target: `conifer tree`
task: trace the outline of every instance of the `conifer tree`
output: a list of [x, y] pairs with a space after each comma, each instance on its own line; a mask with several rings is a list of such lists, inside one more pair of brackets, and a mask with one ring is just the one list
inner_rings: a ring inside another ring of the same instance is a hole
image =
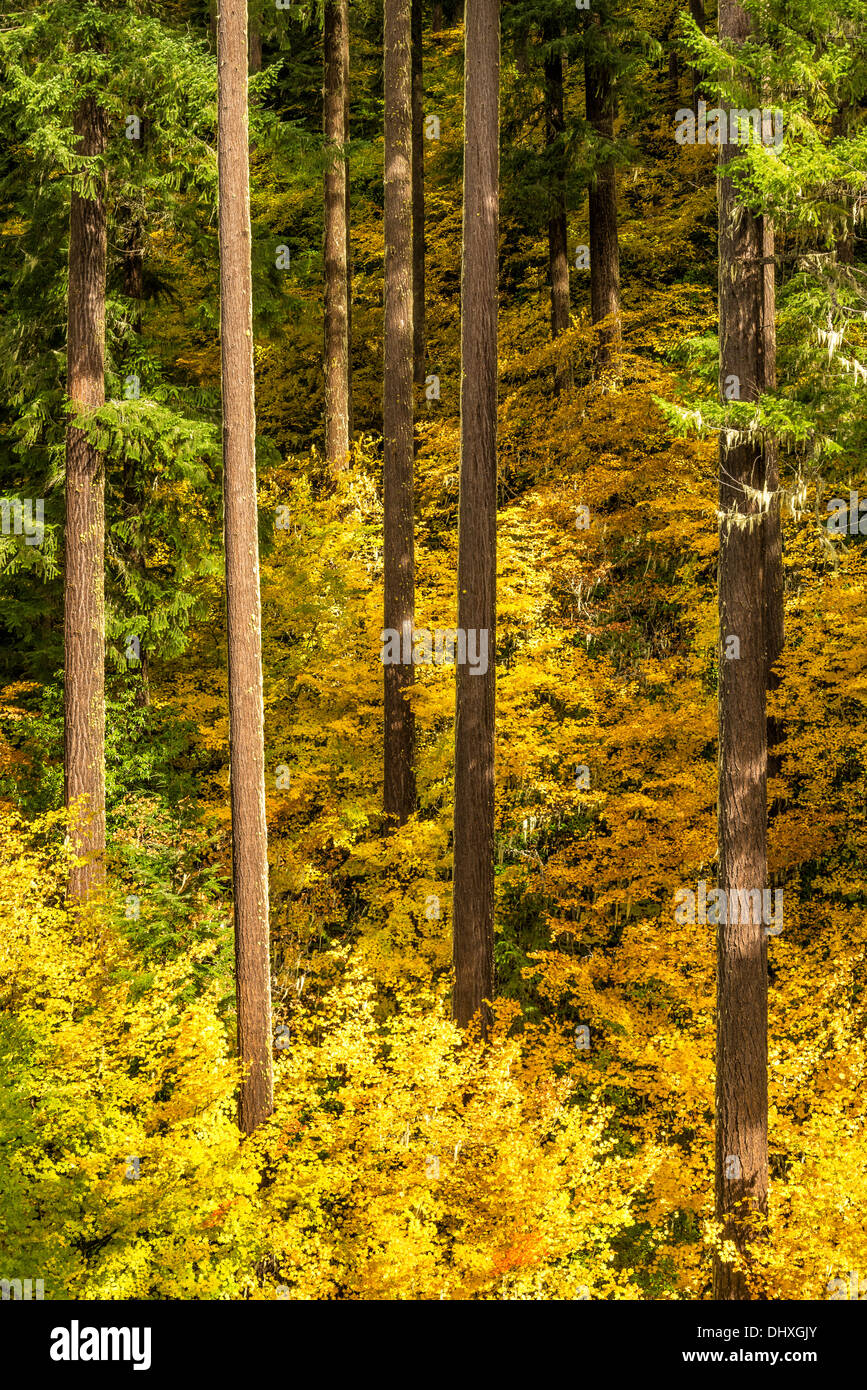
[[[542, 34], [545, 44], [544, 73], [546, 144], [552, 160], [551, 179], [551, 198], [548, 216], [548, 253], [551, 294], [551, 335], [555, 339], [570, 328], [570, 298], [566, 206], [564, 133], [566, 128], [564, 102], [564, 74], [563, 51], [560, 45], [561, 24], [548, 16], [543, 25]], [[568, 367], [559, 366], [556, 383], [559, 389], [570, 384], [571, 372]]]
[[239, 1098], [239, 1126], [250, 1134], [273, 1109], [269, 933], [269, 899], [264, 760], [264, 738], [255, 438], [247, 84], [247, 0], [221, 0], [218, 22], [218, 141], [220, 284], [223, 421], [224, 528], [226, 574], [235, 946], [239, 1054], [245, 1070]]
[[458, 556], [458, 629], [487, 642], [487, 670], [457, 664], [456, 686], [453, 927], [455, 979], [452, 1012], [461, 1027], [480, 1014], [483, 1028], [488, 1025], [487, 1001], [493, 998], [495, 674], [496, 634], [497, 361], [499, 162], [499, 0], [467, 0], [465, 42], [463, 236], [461, 323], [461, 447]]
[[[767, 884], [766, 811], [767, 774], [765, 584], [765, 520], [759, 500], [765, 488], [765, 456], [760, 438], [738, 435], [733, 443], [724, 430], [720, 437], [719, 621], [720, 625], [719, 728], [719, 885], [730, 907], [717, 927], [716, 1208], [725, 1240], [733, 1242], [743, 1261], [749, 1240], [759, 1233], [768, 1210], [767, 944], [759, 904]], [[761, 220], [739, 202], [728, 166], [740, 153], [728, 121], [726, 143], [720, 142], [719, 231], [720, 398], [757, 401], [765, 383], [765, 309], [764, 240]], [[714, 1266], [714, 1296], [720, 1300], [749, 1298], [747, 1272], [717, 1255]], [[736, 0], [720, 0], [720, 42], [734, 48], [750, 35], [750, 19]]]
[[350, 438], [349, 273], [349, 229], [348, 166], [344, 148], [347, 135], [348, 69], [348, 0], [325, 0], [323, 20], [324, 50], [324, 124], [326, 141], [334, 152], [325, 173], [324, 257], [325, 265], [325, 436], [326, 458], [333, 474], [345, 468]]
[[[65, 618], [64, 733], [65, 804], [75, 806], [71, 832], [74, 853], [84, 861], [70, 869], [69, 892], [71, 900], [84, 899], [103, 878], [105, 842], [105, 634], [104, 555], [105, 544], [104, 467], [101, 453], [72, 418], [66, 436]], [[106, 279], [106, 217], [104, 201], [104, 174], [98, 169], [91, 197], [73, 188], [70, 219], [67, 362], [67, 394], [73, 411], [94, 411], [104, 403], [105, 283]], [[90, 160], [104, 153], [106, 140], [105, 119], [93, 91], [83, 96], [74, 122], [78, 153]]]
[[424, 185], [424, 142], [423, 13], [422, 0], [412, 0], [412, 143], [413, 249], [413, 320], [414, 382], [419, 386], [425, 385], [425, 208]]
[[415, 810], [416, 792], [414, 765], [415, 726], [412, 710], [403, 693], [413, 681], [412, 644], [414, 613], [413, 374], [413, 252], [411, 0], [385, 0], [385, 273], [384, 476], [384, 628], [399, 635], [401, 661], [384, 666], [384, 807], [386, 815], [402, 825]]
[[620, 338], [620, 284], [616, 173], [612, 158], [605, 150], [614, 140], [614, 123], [617, 103], [614, 82], [614, 69], [609, 37], [604, 16], [594, 12], [585, 34], [584, 64], [586, 116], [601, 145], [600, 156], [588, 190], [591, 293], [591, 321], [595, 324], [610, 320], [602, 338], [603, 356]]

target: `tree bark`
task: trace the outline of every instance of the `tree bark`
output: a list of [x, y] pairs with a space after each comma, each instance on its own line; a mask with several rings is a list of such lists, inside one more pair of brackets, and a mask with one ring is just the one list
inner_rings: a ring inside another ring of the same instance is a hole
[[[723, 432], [720, 441], [719, 615], [720, 619], [718, 883], [731, 905], [739, 892], [762, 891], [767, 885], [766, 822], [767, 733], [765, 704], [766, 662], [765, 556], [767, 519], [745, 488], [761, 490], [765, 483], [765, 459], [760, 441], [729, 442]], [[757, 1235], [767, 1211], [768, 1170], [767, 1019], [767, 944], [760, 913], [752, 895], [717, 928], [716, 1211], [725, 1239], [732, 1242], [744, 1261], [748, 1242]], [[736, 388], [740, 400], [756, 400], [766, 374], [764, 242], [761, 221], [737, 203], [731, 177], [719, 177], [719, 293], [721, 398]], [[714, 1257], [714, 1297], [725, 1301], [751, 1297], [747, 1272]], [[749, 34], [749, 18], [734, 0], [720, 0], [720, 39], [734, 47]], [[734, 143], [720, 146], [720, 164], [726, 164], [740, 153]], [[726, 658], [727, 637], [739, 638], [739, 659]]]
[[[105, 736], [104, 473], [102, 457], [82, 430], [69, 423], [66, 433], [66, 507], [64, 611], [64, 774], [66, 807], [74, 807], [69, 829], [74, 853], [85, 862], [69, 871], [68, 892], [71, 903], [85, 900], [104, 880], [105, 824]], [[70, 404], [80, 410], [95, 410], [104, 404], [104, 351], [107, 235], [103, 177], [99, 179], [96, 198], [85, 198], [73, 189], [70, 216], [67, 363], [67, 392]], [[105, 118], [92, 96], [79, 106], [74, 125], [78, 153], [90, 156], [103, 154], [106, 144]]]
[[324, 184], [325, 342], [325, 428], [326, 458], [333, 475], [346, 468], [349, 445], [349, 294], [347, 164], [343, 152], [346, 133], [346, 56], [347, 0], [324, 0], [324, 128], [326, 140], [335, 151], [326, 171]]
[[350, 217], [351, 203], [349, 144], [350, 134], [350, 48], [348, 0], [342, 0], [346, 8], [346, 21], [342, 28], [342, 58], [344, 73], [344, 116], [345, 210], [346, 244], [347, 360], [348, 432], [351, 441], [354, 431], [354, 412], [352, 390], [352, 278], [351, 223]]
[[[552, 161], [551, 186], [548, 226], [549, 270], [551, 289], [551, 331], [553, 340], [570, 328], [570, 300], [563, 139], [565, 128], [563, 61], [562, 52], [548, 53], [544, 63], [546, 144]], [[543, 42], [548, 45], [561, 36], [560, 24], [548, 19], [543, 26]], [[558, 391], [569, 384], [571, 374], [567, 368], [559, 367], [557, 373], [556, 384]]]
[[384, 627], [400, 634], [402, 662], [384, 666], [384, 809], [390, 820], [403, 824], [416, 808], [416, 788], [413, 764], [415, 737], [414, 717], [404, 694], [414, 680], [411, 648], [414, 617], [413, 356], [413, 245], [411, 0], [385, 0], [385, 250], [384, 461]]
[[218, 28], [218, 163], [224, 498], [224, 531], [226, 570], [231, 789], [236, 971], [239, 1051], [244, 1070], [239, 1099], [239, 1127], [248, 1134], [273, 1110], [267, 836], [265, 803], [263, 702], [256, 476], [247, 85], [247, 33], [245, 0], [221, 0]]
[[[778, 447], [775, 440], [767, 439], [765, 443], [765, 486], [768, 497], [768, 509], [765, 516], [764, 589], [766, 687], [768, 692], [777, 690], [781, 679], [773, 667], [784, 649], [784, 586], [782, 532], [779, 491]], [[763, 274], [762, 337], [762, 390], [770, 392], [776, 390], [775, 261], [775, 239], [772, 219], [766, 215], [761, 218]], [[767, 720], [768, 778], [779, 775], [781, 762], [777, 749], [782, 737], [781, 722], [770, 715]]]
[[413, 328], [414, 380], [417, 385], [423, 387], [425, 383], [426, 325], [425, 320], [425, 211], [424, 188], [424, 150], [423, 17], [422, 0], [411, 0], [412, 12], [412, 186], [413, 212]]
[[[591, 294], [591, 320], [595, 324], [613, 316], [601, 339], [604, 358], [613, 345], [620, 341], [620, 291], [616, 183], [614, 163], [604, 159], [597, 167], [589, 191], [589, 219]], [[616, 105], [611, 68], [593, 41], [598, 36], [593, 33], [600, 25], [599, 17], [595, 14], [587, 31], [585, 53], [585, 92], [587, 120], [598, 135], [609, 141], [613, 140]]]
[[252, 0], [248, 10], [248, 70], [251, 75], [260, 72], [262, 67], [262, 38], [261, 27], [262, 21], [261, 0]]
[[499, 67], [499, 0], [468, 0], [466, 9], [462, 291], [461, 314], [461, 444], [458, 567], [458, 629], [487, 635], [488, 664], [485, 673], [464, 663], [457, 666], [456, 697], [453, 923], [455, 979], [452, 1010], [457, 1024], [465, 1027], [477, 1013], [486, 1032], [491, 1014], [485, 1001], [493, 998], [495, 669], [496, 637], [497, 369], [499, 142], [498, 95]]

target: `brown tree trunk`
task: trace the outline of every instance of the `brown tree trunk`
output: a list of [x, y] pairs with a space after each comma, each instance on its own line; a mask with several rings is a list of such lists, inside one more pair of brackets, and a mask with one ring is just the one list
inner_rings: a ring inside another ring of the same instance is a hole
[[442, 0], [434, 0], [432, 8], [432, 32], [436, 33], [442, 31], [443, 27], [443, 9]]
[[411, 0], [412, 10], [412, 156], [413, 242], [413, 304], [414, 382], [423, 387], [425, 383], [425, 213], [424, 190], [424, 109], [422, 0]]
[[348, 75], [345, 66], [346, 50], [347, 0], [324, 0], [324, 128], [326, 141], [334, 147], [335, 153], [325, 173], [324, 193], [325, 205], [324, 228], [325, 293], [324, 298], [325, 340], [325, 436], [326, 458], [333, 475], [346, 468], [349, 445], [349, 334], [348, 301], [349, 296], [347, 166], [343, 152], [346, 130], [346, 107], [345, 92]]
[[273, 1110], [267, 835], [265, 802], [263, 704], [255, 436], [247, 85], [247, 33], [245, 0], [221, 0], [218, 27], [218, 161], [224, 501], [224, 534], [226, 566], [230, 759], [236, 970], [239, 1051], [244, 1070], [239, 1099], [239, 1127], [248, 1134]]
[[497, 362], [499, 152], [498, 144], [499, 0], [467, 0], [465, 46], [465, 135], [461, 325], [461, 444], [458, 567], [458, 628], [468, 635], [474, 631], [477, 651], [484, 632], [487, 645], [487, 671], [464, 662], [457, 666], [456, 701], [453, 918], [455, 978], [452, 1013], [462, 1027], [481, 1011], [482, 1026], [487, 1031], [493, 988], [495, 675], [496, 630]]
[[342, 0], [346, 7], [346, 21], [342, 28], [343, 47], [342, 56], [344, 75], [344, 104], [345, 190], [346, 264], [347, 344], [348, 433], [351, 442], [354, 430], [354, 412], [352, 392], [352, 269], [350, 212], [351, 208], [350, 163], [348, 150], [350, 135], [350, 48], [348, 0]]
[[[612, 345], [620, 341], [620, 294], [616, 183], [614, 163], [606, 160], [598, 165], [589, 189], [589, 220], [591, 295], [591, 320], [595, 325], [613, 315], [602, 339], [603, 357]], [[590, 29], [600, 25], [599, 17], [594, 15], [588, 30], [585, 52], [585, 86], [587, 119], [597, 134], [609, 141], [613, 140], [616, 104], [610, 67], [593, 43]]]
[[[544, 64], [546, 144], [554, 162], [548, 223], [549, 271], [551, 290], [551, 330], [554, 340], [570, 328], [570, 300], [563, 140], [565, 125], [563, 67], [562, 52], [547, 55]], [[560, 36], [560, 24], [549, 20], [543, 26], [543, 42], [549, 44]], [[566, 368], [558, 368], [556, 385], [559, 390], [568, 385], [571, 374]]]
[[[765, 485], [768, 496], [768, 508], [765, 518], [764, 585], [766, 688], [769, 693], [779, 687], [780, 677], [773, 668], [784, 648], [784, 588], [782, 532], [779, 492], [778, 448], [775, 440], [766, 440], [765, 445]], [[761, 217], [763, 276], [762, 335], [762, 389], [769, 392], [776, 390], [775, 261], [775, 243], [773, 221], [768, 215]], [[782, 737], [781, 723], [776, 717], [769, 717], [767, 721], [768, 761], [768, 778], [779, 775], [781, 764], [777, 749]]]
[[411, 0], [386, 0], [384, 46], [385, 68], [385, 272], [384, 439], [384, 626], [401, 637], [401, 662], [384, 666], [384, 807], [386, 815], [402, 825], [415, 810], [416, 790], [413, 764], [415, 737], [414, 717], [403, 692], [413, 683], [412, 646], [414, 611], [413, 358], [413, 240]]
[[262, 63], [262, 39], [261, 32], [258, 27], [251, 29], [249, 40], [249, 53], [248, 57], [249, 69], [250, 75], [255, 74], [261, 71]]
[[[102, 456], [81, 431], [70, 423], [66, 433], [66, 504], [64, 614], [65, 671], [64, 676], [64, 771], [66, 807], [77, 804], [69, 827], [74, 853], [85, 862], [69, 871], [68, 892], [71, 902], [82, 901], [104, 880], [105, 824], [105, 735], [104, 476]], [[95, 410], [104, 404], [104, 363], [106, 252], [107, 245], [103, 179], [99, 180], [96, 198], [89, 199], [72, 192], [70, 219], [67, 369], [67, 392], [70, 403], [80, 410]], [[92, 156], [104, 153], [106, 142], [105, 117], [91, 96], [78, 109], [74, 126], [79, 154]]]
[[[715, 1191], [717, 1216], [725, 1239], [731, 1241], [743, 1258], [767, 1211], [768, 1172], [767, 1017], [767, 942], [753, 892], [767, 888], [766, 819], [767, 740], [765, 701], [766, 671], [765, 573], [766, 519], [745, 488], [761, 490], [765, 483], [765, 461], [760, 441], [728, 442], [724, 433], [720, 441], [719, 617], [720, 621], [719, 747], [719, 888], [726, 892], [729, 909], [718, 928]], [[722, 398], [757, 399], [765, 380], [765, 287], [762, 222], [737, 203], [731, 177], [719, 178], [719, 267], [720, 389]], [[751, 1297], [747, 1274], [716, 1256], [714, 1264], [714, 1297], [724, 1301]], [[734, 0], [720, 0], [720, 39], [740, 43], [749, 33], [749, 18]], [[738, 144], [720, 145], [721, 164], [738, 156]], [[738, 638], [739, 655], [728, 640]]]
[[250, 0], [248, 7], [248, 70], [251, 75], [260, 72], [262, 67], [262, 35], [261, 31], [262, 19], [261, 0]]

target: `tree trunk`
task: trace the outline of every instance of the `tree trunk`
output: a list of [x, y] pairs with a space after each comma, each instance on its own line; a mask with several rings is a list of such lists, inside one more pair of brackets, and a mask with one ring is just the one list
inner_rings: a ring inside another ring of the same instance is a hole
[[498, 146], [499, 0], [467, 0], [465, 46], [465, 135], [461, 325], [461, 446], [458, 569], [458, 629], [474, 635], [478, 652], [485, 634], [487, 644], [487, 671], [464, 662], [457, 665], [456, 702], [453, 919], [455, 976], [453, 1011], [456, 1022], [465, 1027], [480, 1010], [483, 1030], [489, 1027], [489, 1010], [484, 1001], [493, 997], [495, 668], [496, 602], [498, 212], [499, 150]]
[[[744, 488], [764, 488], [765, 462], [760, 441], [728, 442], [723, 432], [720, 442], [719, 616], [720, 620], [719, 746], [719, 888], [725, 891], [730, 908], [717, 930], [718, 969], [716, 1087], [716, 1213], [725, 1239], [731, 1241], [743, 1258], [767, 1211], [768, 1170], [767, 1021], [767, 945], [760, 911], [750, 890], [763, 891], [767, 884], [766, 825], [767, 740], [765, 709], [766, 663], [765, 573], [766, 519]], [[762, 222], [737, 203], [731, 178], [719, 178], [720, 396], [755, 401], [765, 380], [765, 285]], [[714, 1264], [714, 1299], [731, 1300], [750, 1298], [747, 1274], [716, 1256]], [[749, 34], [749, 18], [734, 0], [720, 0], [720, 39], [740, 44]], [[727, 163], [740, 153], [737, 143], [720, 146], [720, 163]], [[727, 639], [739, 639], [738, 657]]]
[[[595, 324], [613, 316], [601, 339], [604, 358], [611, 346], [620, 341], [620, 305], [619, 254], [615, 168], [611, 160], [604, 160], [597, 166], [589, 191], [589, 223], [591, 290], [591, 320]], [[600, 36], [593, 31], [600, 27], [599, 17], [595, 14], [586, 34], [585, 63], [586, 118], [597, 134], [609, 142], [613, 140], [616, 103], [610, 66], [592, 41]]]
[[422, 0], [411, 0], [412, 12], [412, 160], [413, 238], [413, 302], [414, 382], [423, 387], [425, 383], [425, 216], [424, 189], [424, 154], [423, 17]]
[[[765, 445], [765, 485], [769, 500], [765, 518], [764, 591], [766, 687], [768, 692], [778, 689], [780, 678], [773, 668], [784, 648], [784, 589], [782, 531], [779, 495], [778, 447], [775, 440], [766, 440]], [[763, 274], [762, 335], [762, 389], [769, 392], [776, 390], [775, 265], [775, 239], [772, 219], [766, 215], [761, 218]], [[767, 719], [768, 777], [779, 776], [781, 761], [776, 750], [782, 738], [781, 723], [776, 717]]]
[[350, 132], [350, 54], [348, 0], [342, 0], [346, 9], [346, 21], [342, 27], [342, 58], [344, 74], [344, 103], [345, 191], [346, 261], [347, 345], [347, 387], [348, 409], [348, 434], [351, 442], [354, 430], [354, 412], [352, 392], [352, 280], [351, 225], [350, 215], [351, 203], [349, 146]]
[[251, 29], [249, 40], [249, 50], [248, 55], [249, 73], [252, 75], [261, 71], [262, 63], [262, 40], [261, 31], [257, 25]]
[[349, 294], [347, 168], [343, 150], [346, 131], [346, 109], [345, 92], [348, 75], [345, 68], [345, 31], [347, 23], [347, 0], [324, 0], [324, 128], [326, 140], [336, 151], [325, 173], [324, 192], [325, 208], [324, 231], [325, 294], [324, 299], [325, 336], [325, 441], [327, 461], [333, 475], [346, 468], [349, 446], [349, 341], [348, 298]]
[[[570, 323], [570, 300], [563, 139], [565, 128], [563, 65], [562, 52], [546, 55], [544, 65], [546, 144], [553, 162], [548, 225], [549, 271], [551, 290], [551, 332], [554, 339], [568, 330]], [[549, 44], [560, 37], [560, 24], [549, 19], [543, 26], [543, 42]], [[558, 390], [569, 384], [571, 374], [568, 369], [560, 367], [557, 372], [556, 386]]]
[[248, 70], [251, 75], [260, 72], [262, 67], [262, 0], [250, 0], [248, 7]]
[[434, 0], [432, 8], [432, 32], [436, 33], [443, 31], [443, 9], [442, 0]]
[[239, 1127], [248, 1134], [273, 1110], [267, 836], [265, 806], [263, 702], [256, 476], [247, 92], [247, 41], [245, 0], [221, 0], [218, 28], [218, 160], [224, 500], [224, 532], [226, 567], [231, 796], [238, 1026], [238, 1047], [244, 1070], [239, 1099]]
[[384, 627], [400, 636], [401, 661], [384, 666], [384, 807], [386, 815], [402, 825], [416, 808], [414, 764], [415, 719], [403, 693], [413, 682], [412, 645], [414, 613], [413, 370], [413, 240], [411, 0], [385, 0], [385, 344], [384, 373]]
[[[71, 902], [84, 900], [104, 879], [105, 823], [105, 733], [104, 476], [102, 456], [81, 430], [70, 424], [66, 432], [66, 497], [64, 623], [65, 662], [64, 685], [64, 771], [66, 807], [78, 804], [69, 825], [74, 853], [86, 862], [70, 870], [67, 890]], [[96, 199], [85, 198], [72, 191], [69, 253], [67, 391], [70, 403], [79, 409], [95, 410], [104, 404], [104, 357], [107, 236], [103, 178], [99, 181]], [[107, 144], [104, 117], [92, 96], [82, 102], [75, 119], [76, 148], [83, 155], [102, 155]]]

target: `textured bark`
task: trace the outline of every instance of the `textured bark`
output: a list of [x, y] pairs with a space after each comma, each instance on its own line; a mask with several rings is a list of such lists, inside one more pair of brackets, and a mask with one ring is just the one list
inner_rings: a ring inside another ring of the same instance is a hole
[[413, 217], [413, 322], [414, 380], [419, 387], [425, 384], [426, 325], [425, 320], [425, 212], [424, 189], [424, 136], [423, 129], [424, 113], [422, 0], [411, 0], [412, 12], [412, 183]]
[[[551, 325], [552, 339], [568, 330], [570, 323], [570, 300], [563, 139], [565, 128], [563, 65], [562, 52], [548, 54], [544, 63], [546, 143], [552, 162], [550, 202], [548, 224], [549, 274], [551, 289]], [[543, 26], [543, 42], [548, 44], [560, 36], [560, 24], [548, 19]], [[571, 373], [567, 367], [558, 367], [556, 385], [559, 390], [570, 384]]]
[[442, 31], [443, 27], [443, 6], [440, 0], [434, 0], [432, 8], [432, 32], [436, 33]]
[[[768, 692], [778, 689], [780, 678], [773, 668], [784, 648], [784, 591], [782, 532], [779, 496], [779, 474], [777, 441], [767, 440], [765, 444], [765, 487], [768, 494], [768, 508], [765, 519], [764, 552], [764, 598], [766, 685]], [[763, 274], [762, 339], [762, 390], [773, 391], [776, 387], [775, 264], [775, 244], [773, 222], [769, 216], [762, 216], [761, 223]], [[782, 765], [776, 750], [782, 737], [780, 720], [768, 716], [767, 725], [768, 755], [768, 777], [777, 776]]]
[[347, 0], [324, 0], [324, 131], [326, 140], [336, 151], [326, 170], [324, 183], [325, 345], [325, 442], [327, 462], [334, 474], [346, 468], [350, 434], [348, 214], [347, 184], [348, 172], [343, 150], [346, 131], [346, 90], [347, 82], [345, 32], [348, 24]]
[[[384, 425], [384, 627], [401, 633], [401, 642], [411, 641], [414, 617], [413, 383], [413, 249], [411, 0], [385, 0], [385, 290]], [[384, 666], [384, 806], [386, 814], [402, 825], [416, 808], [414, 764], [415, 719], [403, 693], [413, 682], [414, 669], [411, 662]]]
[[260, 72], [262, 67], [262, 8], [263, 0], [248, 0], [248, 70], [251, 75]]
[[346, 22], [342, 27], [342, 57], [344, 73], [344, 132], [343, 136], [345, 152], [345, 205], [346, 249], [347, 355], [348, 431], [351, 442], [354, 430], [354, 411], [352, 393], [352, 278], [351, 223], [350, 217], [351, 203], [349, 144], [350, 134], [350, 50], [348, 0], [342, 0], [346, 5]]
[[[766, 822], [766, 717], [765, 519], [758, 503], [750, 499], [744, 488], [762, 489], [765, 483], [765, 462], [760, 441], [729, 443], [723, 433], [720, 442], [719, 616], [720, 620], [718, 883], [731, 900], [735, 891], [763, 890], [767, 885]], [[716, 1212], [724, 1233], [743, 1256], [767, 1212], [768, 1167], [767, 1026], [767, 945], [761, 918], [750, 899], [745, 921], [719, 923], [717, 951], [718, 971], [716, 1084]], [[737, 203], [730, 177], [719, 178], [719, 262], [720, 394], [731, 377], [738, 377], [740, 400], [754, 400], [760, 394], [766, 374], [764, 239], [762, 223]], [[730, 1300], [751, 1297], [745, 1273], [715, 1257], [714, 1298]], [[741, 43], [750, 30], [746, 13], [730, 0], [721, 0], [720, 39]], [[726, 636], [739, 637], [740, 659], [725, 659]], [[740, 153], [738, 145], [722, 145], [719, 162], [727, 163]]]
[[453, 923], [455, 979], [453, 1001], [454, 1019], [463, 1027], [479, 1012], [484, 1030], [490, 1025], [487, 1001], [493, 997], [495, 674], [496, 604], [498, 209], [499, 155], [498, 140], [499, 0], [467, 0], [465, 48], [465, 134], [461, 327], [461, 444], [458, 569], [458, 628], [488, 632], [488, 670], [475, 675], [467, 663], [457, 665], [455, 756], [454, 863]]
[[239, 1100], [239, 1127], [248, 1134], [273, 1110], [267, 836], [265, 805], [263, 707], [256, 477], [247, 93], [247, 33], [245, 0], [221, 0], [218, 28], [218, 160], [224, 500], [224, 533], [226, 565], [230, 755], [238, 1041], [244, 1071]]
[[[105, 823], [105, 739], [104, 476], [102, 456], [71, 423], [66, 431], [66, 504], [64, 614], [64, 771], [66, 807], [77, 806], [69, 827], [73, 849], [85, 862], [69, 871], [68, 891], [71, 902], [84, 900], [104, 879]], [[67, 395], [74, 408], [92, 410], [104, 405], [105, 284], [106, 280], [106, 214], [101, 180], [95, 200], [72, 193], [70, 219], [67, 360]], [[91, 96], [80, 105], [74, 123], [78, 151], [85, 156], [103, 153], [106, 140], [104, 116]]]
[[[614, 164], [607, 160], [598, 166], [589, 190], [589, 220], [591, 295], [591, 320], [595, 324], [613, 316], [602, 338], [603, 353], [620, 340], [620, 290], [616, 184]], [[585, 94], [587, 119], [597, 134], [608, 140], [613, 140], [616, 100], [610, 68], [588, 39], [585, 51]], [[591, 27], [600, 25], [599, 17], [594, 15]]]
[[248, 48], [248, 61], [249, 71], [251, 75], [261, 71], [262, 63], [262, 37], [258, 22], [251, 24]]

